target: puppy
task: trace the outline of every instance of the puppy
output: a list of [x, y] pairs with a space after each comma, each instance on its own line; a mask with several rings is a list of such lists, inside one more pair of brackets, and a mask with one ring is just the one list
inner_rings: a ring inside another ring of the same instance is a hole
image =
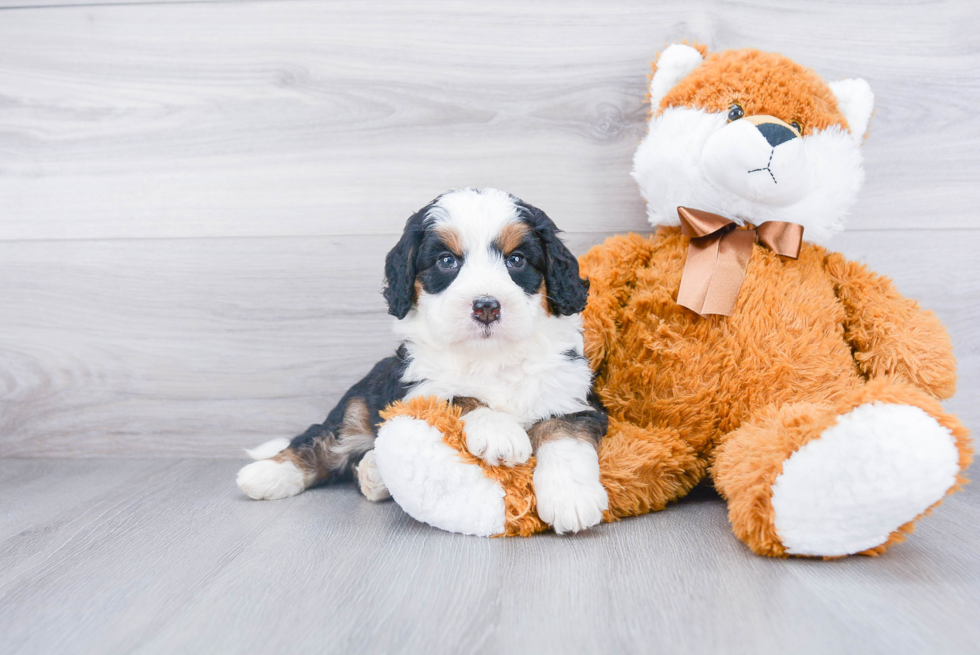
[[533, 478], [539, 516], [559, 533], [579, 531], [600, 522], [608, 498], [599, 481], [597, 447], [608, 426], [605, 411], [592, 390], [592, 374], [584, 354], [580, 313], [585, 307], [589, 283], [579, 278], [577, 261], [560, 240], [555, 224], [540, 210], [496, 189], [466, 189], [446, 192], [408, 219], [401, 239], [386, 257], [384, 296], [402, 342], [394, 356], [381, 361], [344, 395], [323, 424], [314, 425], [297, 438], [273, 440], [247, 453], [258, 461], [241, 468], [236, 482], [253, 499], [277, 499], [292, 496], [318, 484], [356, 477], [364, 495], [374, 501], [389, 497], [376, 468], [372, 450], [380, 419], [379, 411], [394, 401], [420, 396], [438, 396], [462, 408], [468, 450], [492, 465], [511, 466], [526, 462], [533, 452], [538, 460]]

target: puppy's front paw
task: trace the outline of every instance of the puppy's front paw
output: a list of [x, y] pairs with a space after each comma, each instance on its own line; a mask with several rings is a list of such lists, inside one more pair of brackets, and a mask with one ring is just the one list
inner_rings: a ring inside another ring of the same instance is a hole
[[241, 490], [252, 499], [281, 499], [297, 495], [306, 489], [307, 485], [302, 471], [294, 464], [288, 461], [278, 461], [271, 459], [260, 460], [244, 467], [239, 471], [236, 481]]
[[556, 533], [577, 532], [598, 524], [602, 519], [603, 513], [608, 507], [608, 494], [599, 481], [598, 457], [594, 445], [574, 439], [561, 439], [539, 446], [533, 480], [539, 517], [554, 528]]
[[463, 417], [467, 448], [472, 454], [482, 459], [492, 466], [500, 465], [513, 466], [527, 462], [532, 452], [530, 440], [525, 430], [515, 418], [507, 414], [495, 411], [482, 406]]

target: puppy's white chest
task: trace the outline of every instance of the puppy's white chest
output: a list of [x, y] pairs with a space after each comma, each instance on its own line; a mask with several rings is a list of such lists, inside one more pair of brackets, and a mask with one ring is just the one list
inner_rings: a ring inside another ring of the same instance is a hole
[[589, 409], [586, 399], [591, 385], [591, 373], [584, 358], [571, 358], [562, 353], [537, 353], [520, 360], [508, 363], [472, 361], [443, 361], [444, 366], [432, 366], [433, 362], [415, 359], [406, 371], [406, 381], [418, 381], [407, 397], [434, 395], [447, 399], [458, 397], [471, 397], [487, 404], [490, 408], [513, 415], [522, 423], [530, 424], [547, 417], [572, 413]]

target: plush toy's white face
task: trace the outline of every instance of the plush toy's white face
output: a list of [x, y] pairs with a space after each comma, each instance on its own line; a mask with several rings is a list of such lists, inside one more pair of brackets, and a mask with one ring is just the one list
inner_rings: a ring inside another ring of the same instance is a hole
[[[744, 118], [740, 116], [710, 136], [702, 149], [702, 160], [706, 176], [715, 184], [749, 201], [783, 207], [799, 202], [814, 188], [814, 176], [799, 129], [772, 116], [753, 116]], [[729, 114], [737, 115], [741, 110], [735, 106]]]
[[651, 85], [652, 116], [648, 134], [635, 153], [633, 174], [647, 203], [648, 217], [653, 225], [678, 225], [678, 205], [707, 211], [757, 225], [770, 219], [804, 224], [806, 241], [823, 242], [843, 227], [843, 219], [861, 187], [864, 178], [860, 148], [874, 101], [870, 89], [864, 80], [847, 80], [827, 86], [811, 72], [777, 55], [747, 51], [728, 51], [703, 59], [699, 51], [687, 45], [672, 45], [660, 56]]

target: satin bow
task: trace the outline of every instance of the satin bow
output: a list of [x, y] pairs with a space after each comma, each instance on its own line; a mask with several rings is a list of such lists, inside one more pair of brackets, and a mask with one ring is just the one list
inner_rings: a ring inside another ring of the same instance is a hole
[[691, 239], [677, 300], [679, 304], [702, 315], [731, 315], [751, 255], [753, 246], [757, 242], [781, 256], [798, 259], [804, 227], [798, 224], [779, 221], [767, 221], [756, 227], [750, 224], [742, 229], [732, 220], [716, 214], [694, 209], [677, 207], [683, 234]]

